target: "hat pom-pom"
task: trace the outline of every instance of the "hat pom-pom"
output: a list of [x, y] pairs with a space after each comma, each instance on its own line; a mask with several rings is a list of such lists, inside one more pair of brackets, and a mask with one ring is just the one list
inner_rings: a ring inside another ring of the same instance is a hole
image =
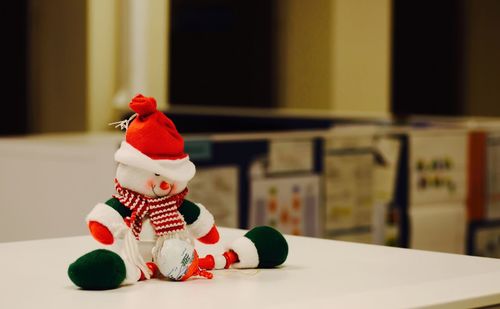
[[157, 110], [157, 106], [156, 101], [154, 98], [150, 97], [146, 97], [141, 94], [137, 94], [132, 100], [129, 104], [129, 107], [134, 111], [140, 116], [146, 116], [153, 113]]

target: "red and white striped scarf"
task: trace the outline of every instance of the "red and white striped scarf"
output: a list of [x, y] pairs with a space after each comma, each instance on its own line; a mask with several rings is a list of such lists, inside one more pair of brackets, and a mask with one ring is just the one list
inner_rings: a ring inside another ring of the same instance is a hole
[[112, 196], [117, 198], [121, 203], [132, 211], [130, 218], [130, 227], [136, 239], [139, 239], [139, 235], [142, 229], [143, 220], [148, 216], [153, 226], [155, 232], [157, 236], [163, 236], [175, 232], [185, 230], [186, 224], [183, 217], [178, 210], [182, 203], [188, 191], [187, 188], [175, 195], [156, 198], [147, 197], [139, 193], [123, 188], [115, 179], [115, 187], [117, 194]]

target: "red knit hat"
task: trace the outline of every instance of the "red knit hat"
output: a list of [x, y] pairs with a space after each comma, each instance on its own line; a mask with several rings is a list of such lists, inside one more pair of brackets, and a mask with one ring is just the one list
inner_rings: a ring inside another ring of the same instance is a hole
[[160, 174], [173, 180], [186, 181], [190, 179], [194, 176], [195, 170], [194, 164], [190, 161], [188, 156], [184, 151], [184, 140], [178, 132], [173, 122], [166, 116], [162, 112], [157, 110], [156, 100], [151, 97], [146, 97], [139, 94], [129, 103], [129, 107], [138, 114], [127, 127], [126, 140], [115, 154], [115, 160], [118, 162], [138, 167]]
[[129, 103], [129, 107], [138, 114], [129, 126], [126, 133], [126, 141], [135, 148], [152, 159], [169, 159], [171, 160], [183, 158], [187, 156], [184, 152], [184, 141], [178, 132], [173, 122], [161, 112], [157, 110], [156, 100], [151, 97], [145, 97], [140, 93]]

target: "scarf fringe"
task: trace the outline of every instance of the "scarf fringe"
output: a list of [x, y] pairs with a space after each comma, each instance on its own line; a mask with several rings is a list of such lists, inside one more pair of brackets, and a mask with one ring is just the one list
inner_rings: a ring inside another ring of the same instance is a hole
[[150, 279], [152, 272], [146, 264], [142, 256], [139, 251], [138, 246], [138, 242], [131, 229], [129, 232], [125, 235], [124, 242], [124, 254], [128, 261], [135, 265], [135, 266], [139, 268], [146, 278], [146, 279]]

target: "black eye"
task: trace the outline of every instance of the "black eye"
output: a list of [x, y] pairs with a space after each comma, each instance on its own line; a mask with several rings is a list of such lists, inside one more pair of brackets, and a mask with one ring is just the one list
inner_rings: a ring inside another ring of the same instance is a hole
[[160, 176], [160, 174], [156, 173], [155, 172], [155, 176]]

